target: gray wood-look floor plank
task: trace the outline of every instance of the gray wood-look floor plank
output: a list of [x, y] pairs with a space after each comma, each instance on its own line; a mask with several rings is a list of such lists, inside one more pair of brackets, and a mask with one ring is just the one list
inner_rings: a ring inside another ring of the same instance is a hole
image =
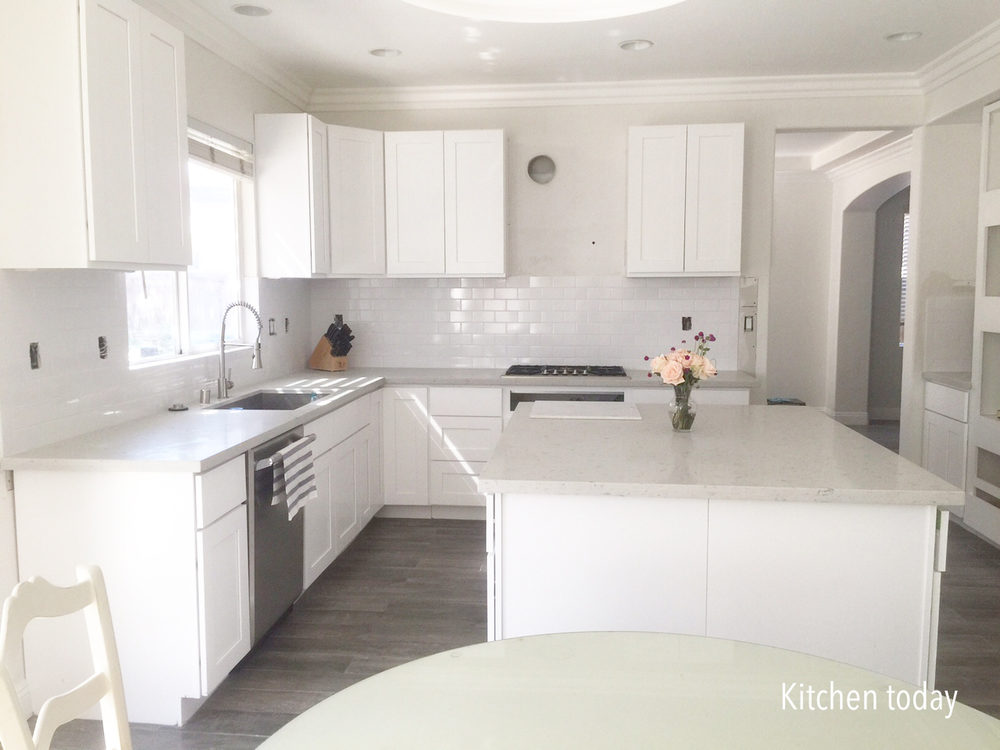
[[[133, 725], [134, 750], [246, 750], [254, 748], [279, 727], [320, 700], [364, 678], [419, 657], [484, 640], [486, 629], [485, 580], [485, 531], [482, 522], [376, 519], [300, 599], [292, 610], [226, 680], [184, 728]], [[1000, 717], [1000, 551], [953, 523], [947, 573], [943, 576], [937, 687], [959, 691], [959, 701]], [[77, 721], [59, 730], [53, 750], [85, 750], [102, 747], [99, 722]]]

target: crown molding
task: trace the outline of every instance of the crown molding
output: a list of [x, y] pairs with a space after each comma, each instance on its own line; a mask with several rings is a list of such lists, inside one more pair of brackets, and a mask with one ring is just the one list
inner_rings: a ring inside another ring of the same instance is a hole
[[916, 76], [925, 95], [951, 82], [986, 62], [1000, 56], [1000, 20], [988, 26], [946, 52], [921, 69]]
[[378, 88], [315, 89], [309, 103], [308, 111], [321, 112], [339, 111], [564, 106], [598, 104], [633, 104], [680, 101], [763, 100], [852, 96], [922, 96], [919, 80], [912, 74], [890, 75], [866, 74], [843, 76], [803, 76], [727, 78], [485, 86], [431, 86]]
[[244, 72], [301, 110], [307, 110], [313, 89], [286, 70], [266, 58], [260, 49], [200, 7], [188, 0], [138, 0], [139, 4], [143, 5], [182, 31], [186, 36]]
[[832, 181], [838, 181], [862, 172], [889, 161], [900, 159], [911, 159], [913, 152], [913, 138], [911, 134], [907, 134], [892, 141], [881, 147], [863, 154], [856, 158], [829, 168], [819, 170]]

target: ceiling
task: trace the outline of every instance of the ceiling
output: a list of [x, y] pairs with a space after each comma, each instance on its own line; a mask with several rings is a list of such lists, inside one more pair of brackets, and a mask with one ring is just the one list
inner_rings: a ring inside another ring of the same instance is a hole
[[[271, 15], [250, 18], [233, 13], [234, 0], [183, 0], [203, 10], [263, 52], [268, 61], [312, 90], [428, 86], [473, 86], [676, 80], [711, 78], [881, 74], [915, 74], [963, 42], [1000, 22], [1000, 1], [986, 0], [690, 0], [664, 9], [616, 19], [565, 24], [524, 24], [480, 21], [441, 14], [396, 0], [242, 0], [272, 8]], [[618, 43], [636, 37], [654, 42], [648, 50], [625, 52]], [[910, 42], [889, 42], [884, 36], [903, 31], [922, 31], [920, 38]], [[369, 49], [396, 48], [403, 54], [395, 57], [374, 57]]]

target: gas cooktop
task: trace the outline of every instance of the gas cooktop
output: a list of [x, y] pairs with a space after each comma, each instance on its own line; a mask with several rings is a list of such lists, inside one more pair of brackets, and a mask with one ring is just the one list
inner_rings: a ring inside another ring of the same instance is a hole
[[567, 365], [543, 365], [524, 364], [509, 366], [503, 375], [508, 376], [534, 377], [543, 376], [586, 376], [609, 377], [627, 377], [625, 370], [622, 366]]

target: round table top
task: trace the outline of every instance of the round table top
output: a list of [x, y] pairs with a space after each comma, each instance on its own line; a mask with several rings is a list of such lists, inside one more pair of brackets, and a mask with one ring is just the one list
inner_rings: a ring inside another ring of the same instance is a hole
[[862, 669], [795, 652], [723, 639], [655, 633], [610, 632], [545, 635], [489, 642], [436, 654], [377, 674], [326, 699], [287, 724], [260, 746], [261, 750], [305, 750], [328, 747], [413, 749], [590, 748], [879, 748], [1000, 748], [1000, 721], [953, 700], [955, 696], [921, 688]]

